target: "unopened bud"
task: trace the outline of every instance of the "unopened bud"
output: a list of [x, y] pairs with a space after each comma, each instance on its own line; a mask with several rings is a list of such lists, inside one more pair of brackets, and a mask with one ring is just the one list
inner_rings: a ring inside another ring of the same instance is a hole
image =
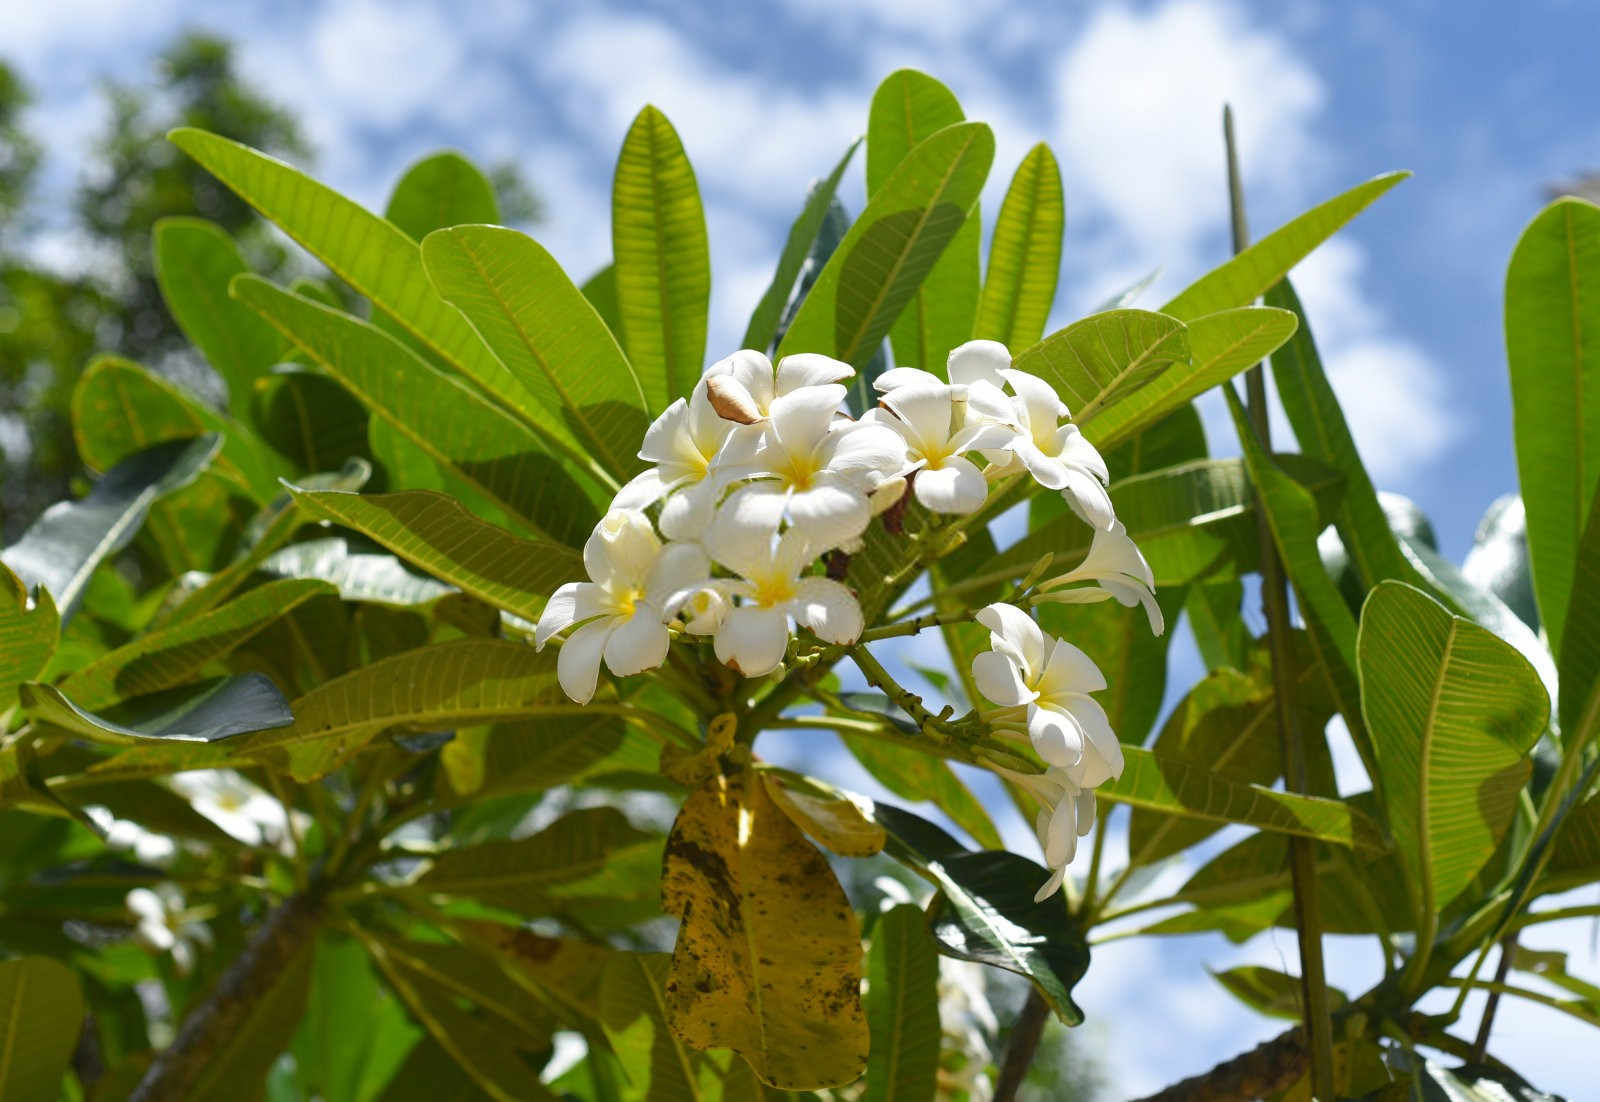
[[724, 374], [709, 376], [706, 380], [708, 400], [715, 411], [722, 419], [743, 425], [755, 424], [763, 418], [746, 388], [732, 376]]

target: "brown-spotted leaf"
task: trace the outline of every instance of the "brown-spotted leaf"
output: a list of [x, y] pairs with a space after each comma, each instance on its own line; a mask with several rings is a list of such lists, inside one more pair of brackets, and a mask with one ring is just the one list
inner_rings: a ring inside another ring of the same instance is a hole
[[785, 787], [779, 777], [771, 773], [762, 773], [768, 795], [793, 823], [816, 841], [841, 856], [866, 857], [882, 852], [887, 836], [883, 827], [866, 816], [858, 805], [845, 794], [829, 797]]
[[870, 1039], [860, 995], [861, 973], [860, 924], [826, 860], [772, 800], [758, 773], [748, 769], [710, 779], [690, 794], [668, 839], [663, 866], [662, 907], [682, 920], [665, 991], [670, 1019], [679, 1037], [696, 1048], [730, 1048], [741, 1054], [763, 1081], [785, 1090], [806, 1090], [852, 1083], [865, 1069]]

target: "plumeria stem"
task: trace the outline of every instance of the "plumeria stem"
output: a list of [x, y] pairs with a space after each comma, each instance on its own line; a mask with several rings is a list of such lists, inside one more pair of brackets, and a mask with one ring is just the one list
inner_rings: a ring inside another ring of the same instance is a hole
[[937, 732], [940, 724], [949, 716], [936, 716], [923, 706], [921, 697], [899, 685], [864, 645], [858, 645], [850, 649], [851, 657], [869, 683], [883, 692], [899, 707], [908, 714], [916, 725], [927, 734]]
[[911, 619], [885, 625], [865, 631], [860, 638], [859, 643], [865, 643], [882, 639], [914, 635], [926, 629], [954, 623], [967, 622], [972, 619], [971, 611], [963, 610], [958, 613], [930, 613]]
[[[1309, 1041], [1312, 1095], [1317, 1098], [1333, 1099], [1333, 1044], [1324, 969], [1313, 843], [1306, 838], [1289, 838], [1294, 907], [1301, 962], [1301, 987], [1306, 1035]], [[1266, 509], [1257, 507], [1262, 599], [1266, 614], [1276, 724], [1280, 735], [1286, 790], [1302, 794], [1308, 788], [1306, 759], [1294, 701], [1296, 683], [1286, 578]], [[1236, 255], [1247, 247], [1248, 235], [1231, 108], [1225, 105], [1223, 121], [1227, 160], [1233, 246]], [[1265, 454], [1271, 455], [1270, 423], [1263, 368], [1258, 362], [1245, 373], [1251, 428]], [[1432, 930], [1424, 942], [1419, 930], [1418, 959], [1423, 962], [1431, 945]]]

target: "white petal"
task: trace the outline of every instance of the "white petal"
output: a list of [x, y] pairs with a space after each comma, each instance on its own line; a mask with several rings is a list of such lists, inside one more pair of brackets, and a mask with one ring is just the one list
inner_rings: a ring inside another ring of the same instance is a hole
[[917, 385], [899, 387], [884, 397], [883, 404], [900, 417], [907, 427], [906, 437], [914, 449], [925, 454], [942, 451], [951, 436], [952, 420], [952, 388], [941, 383], [933, 386]]
[[1032, 618], [1020, 608], [1006, 603], [993, 603], [976, 613], [977, 621], [1016, 649], [1026, 665], [1025, 675], [1032, 675], [1043, 669], [1048, 654], [1044, 635]]
[[668, 485], [658, 468], [652, 467], [639, 473], [619, 490], [611, 505], [612, 510], [625, 509], [642, 509], [656, 501], [668, 491]]
[[947, 375], [952, 383], [970, 384], [976, 382], [987, 382], [998, 389], [1002, 384], [1001, 372], [1011, 368], [1012, 358], [1009, 350], [1001, 343], [990, 340], [973, 340], [965, 343], [952, 350], [947, 359]]
[[717, 588], [707, 586], [692, 593], [681, 609], [686, 621], [684, 630], [694, 635], [714, 635], [719, 631], [732, 607], [728, 600]]
[[991, 451], [1004, 448], [1017, 434], [1011, 426], [982, 421], [969, 421], [950, 441], [950, 450], [955, 453], [963, 453], [971, 451]]
[[1027, 719], [1030, 742], [1043, 761], [1050, 766], [1070, 771], [1084, 762], [1085, 735], [1075, 717], [1070, 713], [1038, 702], [1028, 709]]
[[1085, 836], [1091, 832], [1096, 821], [1096, 808], [1093, 790], [1086, 789], [1079, 792], [1076, 798], [1077, 805], [1076, 812], [1078, 836]]
[[601, 660], [608, 640], [618, 620], [613, 617], [607, 617], [592, 622], [580, 628], [566, 639], [558, 655], [558, 680], [565, 694], [576, 703], [585, 704], [591, 700], [596, 688]]
[[925, 468], [917, 473], [913, 484], [916, 497], [930, 511], [949, 514], [970, 514], [980, 509], [986, 500], [988, 484], [976, 466], [964, 458], [956, 457], [944, 461], [940, 468]]
[[[1045, 851], [1046, 863], [1052, 867], [1064, 868], [1069, 865], [1075, 855], [1077, 840], [1081, 833], [1078, 813], [1079, 805], [1076, 792], [1065, 792], [1052, 808], [1046, 830], [1046, 842]], [[1090, 823], [1094, 822], [1091, 814]]]
[[1085, 522], [1098, 529], [1109, 528], [1116, 520], [1113, 505], [1105, 488], [1096, 478], [1076, 468], [1063, 465], [1061, 469], [1065, 477], [1061, 486], [1048, 486], [1053, 489], [1061, 488], [1065, 501]]
[[[1072, 473], [1068, 467], [1059, 460], [1044, 454], [1027, 436], [1017, 436], [1009, 446], [1036, 482], [1048, 489], [1060, 490], [1067, 486]], [[1094, 481], [1081, 473], [1079, 477], [1091, 482]]]
[[658, 521], [663, 535], [672, 540], [699, 540], [703, 538], [714, 514], [715, 504], [721, 489], [710, 478], [684, 487], [670, 495], [663, 504]]
[[774, 436], [785, 452], [794, 455], [810, 455], [822, 441], [835, 414], [846, 395], [846, 388], [838, 384], [826, 384], [801, 388], [774, 399], [770, 410], [771, 426]]
[[869, 508], [872, 515], [877, 516], [892, 507], [901, 500], [906, 490], [906, 478], [895, 476], [883, 481], [869, 496]]
[[664, 463], [677, 459], [681, 449], [681, 441], [687, 436], [688, 422], [688, 403], [681, 397], [674, 400], [651, 424], [646, 430], [638, 456], [651, 463]]
[[792, 607], [795, 612], [795, 619], [809, 628], [820, 638], [830, 643], [847, 644], [855, 642], [859, 637], [863, 628], [862, 612], [854, 594], [842, 584], [823, 577], [807, 577], [800, 580]]
[[659, 666], [665, 661], [670, 643], [670, 634], [662, 622], [661, 610], [647, 602], [639, 602], [633, 616], [617, 625], [606, 641], [603, 652], [606, 665], [616, 676], [628, 676]]
[[560, 586], [547, 602], [536, 625], [535, 640], [536, 647], [542, 649], [551, 636], [571, 626], [599, 615], [606, 608], [605, 593], [599, 586], [586, 582], [571, 582]]
[[1014, 403], [1003, 393], [997, 378], [994, 383], [981, 380], [964, 382], [967, 388], [968, 419], [1019, 427]]
[[1068, 424], [1061, 427], [1058, 437], [1058, 456], [1069, 465], [1081, 467], [1104, 483], [1109, 481], [1109, 474], [1103, 457], [1076, 425]]
[[765, 414], [774, 396], [773, 389], [774, 372], [770, 360], [758, 350], [745, 349], [738, 351], [714, 364], [705, 371], [706, 376], [725, 374], [731, 375], [744, 386], [758, 408]]
[[881, 394], [885, 394], [900, 387], [911, 385], [939, 385], [944, 382], [932, 373], [909, 367], [896, 367], [884, 372], [874, 380], [874, 389]]
[[1013, 369], [1000, 373], [1024, 405], [1029, 426], [1036, 434], [1043, 425], [1053, 431], [1059, 419], [1069, 415], [1068, 409], [1048, 382], [1034, 375]]
[[803, 353], [786, 356], [778, 362], [776, 370], [776, 395], [781, 396], [790, 393], [802, 387], [839, 383], [854, 376], [855, 370], [847, 363], [817, 353]]
[[788, 579], [796, 579], [816, 557], [819, 550], [802, 527], [792, 526], [781, 535], [770, 552], [769, 559], [772, 573]]
[[679, 542], [667, 545], [658, 558], [646, 586], [646, 600], [667, 617], [675, 615], [677, 607], [695, 589], [700, 587], [709, 579], [710, 562], [703, 548], [693, 543]]
[[788, 513], [794, 525], [803, 530], [812, 547], [819, 550], [835, 547], [860, 535], [870, 521], [870, 510], [865, 494], [834, 483], [820, 483], [807, 490], [793, 492], [788, 499]]
[[1055, 640], [1044, 666], [1033, 681], [1043, 698], [1061, 694], [1087, 693], [1106, 689], [1107, 683], [1102, 673], [1092, 659], [1082, 650], [1066, 640]]
[[1120, 777], [1124, 767], [1124, 756], [1120, 743], [1110, 725], [1108, 717], [1097, 702], [1086, 696], [1073, 698], [1069, 705], [1070, 712], [1088, 739], [1083, 759], [1074, 771], [1073, 780], [1082, 787], [1093, 787], [1109, 779]]
[[1026, 686], [1016, 663], [1003, 653], [989, 649], [976, 655], [972, 663], [972, 671], [975, 683], [980, 693], [995, 704], [1008, 707], [1030, 703], [1037, 695]]
[[1034, 897], [1034, 903], [1042, 903], [1060, 891], [1066, 871], [1066, 864], [1054, 869], [1049, 879], [1045, 883], [1036, 893]]
[[870, 492], [885, 479], [902, 473], [907, 465], [906, 441], [898, 431], [874, 422], [858, 422], [843, 431], [834, 433], [827, 461], [827, 470]]
[[747, 485], [734, 492], [716, 513], [703, 541], [713, 560], [742, 575], [749, 576], [770, 560], [772, 541], [785, 513], [790, 494], [775, 482], [760, 482]]
[[789, 639], [788, 618], [784, 610], [745, 605], [732, 610], [715, 638], [714, 649], [719, 660], [748, 677], [762, 676], [774, 670], [781, 662]]
[[709, 400], [706, 379], [702, 378], [692, 391], [688, 404], [688, 435], [698, 453], [707, 459], [715, 455], [734, 426], [719, 416]]
[[608, 588], [642, 587], [660, 550], [660, 541], [647, 517], [637, 510], [612, 510], [601, 519], [584, 546], [584, 562], [592, 580]]

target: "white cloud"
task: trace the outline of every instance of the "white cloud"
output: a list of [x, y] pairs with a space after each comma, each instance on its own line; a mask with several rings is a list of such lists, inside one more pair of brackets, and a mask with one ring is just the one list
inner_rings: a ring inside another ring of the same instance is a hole
[[361, 120], [389, 127], [409, 119], [428, 105], [445, 98], [464, 51], [464, 40], [446, 21], [440, 9], [416, 4], [378, 3], [374, 0], [356, 0], [331, 7], [315, 22], [308, 37], [309, 56], [316, 68], [318, 96], [335, 98], [339, 107]]

